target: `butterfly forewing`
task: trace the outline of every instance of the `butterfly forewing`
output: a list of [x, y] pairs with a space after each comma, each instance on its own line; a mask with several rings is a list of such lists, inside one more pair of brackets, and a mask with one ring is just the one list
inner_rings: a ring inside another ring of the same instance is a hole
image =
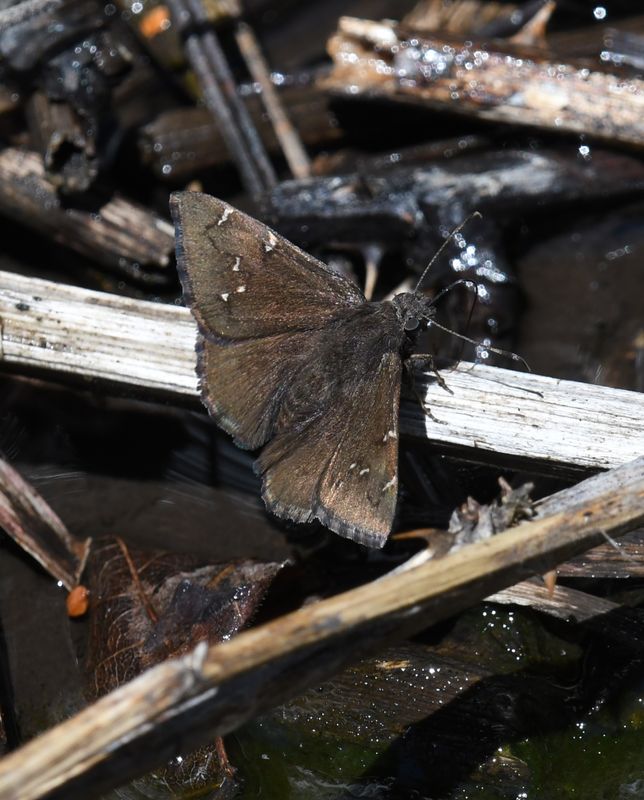
[[178, 267], [186, 300], [205, 336], [233, 340], [255, 338], [288, 332], [320, 328], [344, 309], [364, 304], [365, 298], [356, 286], [257, 221], [222, 201], [200, 192], [175, 193], [171, 199], [171, 209], [177, 232], [176, 243]]
[[297, 373], [301, 360], [305, 357], [311, 358], [315, 347], [315, 331], [280, 334], [274, 336], [223, 343], [202, 338], [198, 346], [198, 371], [203, 402], [224, 430], [233, 435], [237, 445], [250, 449], [258, 447], [265, 443], [273, 433], [284, 394], [292, 376]]

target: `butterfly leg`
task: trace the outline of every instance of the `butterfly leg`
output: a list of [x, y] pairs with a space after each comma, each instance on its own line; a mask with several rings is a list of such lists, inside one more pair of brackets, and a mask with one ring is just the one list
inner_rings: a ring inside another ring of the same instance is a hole
[[433, 421], [439, 424], [443, 424], [441, 420], [437, 419], [433, 414], [429, 406], [421, 395], [417, 388], [415, 374], [416, 364], [419, 362], [435, 375], [438, 381], [439, 385], [447, 391], [453, 394], [451, 389], [447, 385], [435, 366], [434, 361], [432, 356], [428, 354], [412, 354], [404, 362], [405, 368], [410, 378], [411, 388], [419, 403], [424, 413]]
[[421, 367], [425, 366], [426, 370], [434, 374], [439, 385], [445, 390], [452, 394], [453, 392], [446, 383], [441, 374], [435, 365], [433, 356], [429, 354], [417, 353], [419, 354], [411, 354], [406, 360], [406, 365], [409, 365], [407, 369], [412, 369], [417, 365]]

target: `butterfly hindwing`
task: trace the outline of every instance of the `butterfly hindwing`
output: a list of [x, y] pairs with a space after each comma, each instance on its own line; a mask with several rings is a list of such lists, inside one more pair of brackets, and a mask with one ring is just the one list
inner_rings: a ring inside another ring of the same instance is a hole
[[197, 320], [202, 334], [210, 339], [239, 340], [320, 328], [342, 311], [365, 303], [365, 298], [355, 285], [259, 222], [221, 200], [195, 191], [172, 194], [170, 205], [175, 224], [178, 267], [186, 302]]
[[[256, 464], [264, 479], [263, 495], [267, 506], [277, 514], [299, 521], [320, 520], [335, 532], [371, 546], [382, 547], [392, 526], [397, 495], [398, 416], [401, 372], [399, 340], [390, 304], [382, 304], [383, 315], [372, 303], [366, 311], [338, 324], [329, 337], [335, 343], [345, 340], [344, 357], [327, 358], [325, 362], [340, 366], [335, 382], [327, 392], [316, 392], [320, 402], [315, 406], [291, 401], [291, 412], [284, 418], [283, 409], [289, 405], [289, 396], [282, 397], [282, 413], [278, 418], [276, 435], [263, 450]], [[288, 392], [297, 397], [309, 381], [308, 369], [304, 368]], [[383, 332], [387, 334], [387, 323], [391, 326], [388, 342], [383, 342]]]
[[380, 547], [384, 545], [392, 526], [396, 506], [398, 485], [398, 424], [401, 372], [401, 360], [398, 353], [386, 353], [374, 376], [361, 387], [361, 395], [354, 407], [343, 438], [326, 470], [318, 491], [317, 517], [328, 527], [363, 544]]

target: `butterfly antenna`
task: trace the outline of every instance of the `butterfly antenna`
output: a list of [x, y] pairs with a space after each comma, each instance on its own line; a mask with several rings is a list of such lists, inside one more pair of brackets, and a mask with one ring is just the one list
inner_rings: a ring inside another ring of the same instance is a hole
[[414, 292], [418, 290], [426, 275], [432, 266], [450, 242], [473, 218], [482, 218], [481, 212], [474, 211], [449, 233], [438, 249], [432, 257], [420, 277], [414, 289]]
[[491, 352], [519, 362], [525, 367], [528, 372], [533, 372], [525, 359], [515, 353], [491, 346], [482, 343], [464, 335], [456, 332], [436, 322], [435, 319], [430, 319], [429, 324], [458, 338], [474, 345], [478, 347], [482, 347]]

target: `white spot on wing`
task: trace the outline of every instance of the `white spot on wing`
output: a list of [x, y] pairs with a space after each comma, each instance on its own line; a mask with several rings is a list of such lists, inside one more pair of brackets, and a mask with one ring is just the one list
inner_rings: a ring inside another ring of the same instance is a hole
[[359, 471], [359, 475], [361, 476], [369, 473], [370, 471], [370, 469], [368, 468], [364, 468]]
[[223, 301], [226, 302], [228, 301], [230, 295], [228, 294], [230, 293], [222, 293], [220, 296]]
[[236, 292], [239, 293], [243, 293], [246, 291], [246, 287], [245, 285], [241, 285], [237, 287]]
[[236, 256], [234, 264], [232, 268], [232, 271], [238, 272], [239, 271], [241, 259], [240, 256]]
[[386, 443], [389, 439], [397, 439], [397, 434], [395, 430], [389, 430], [385, 435], [382, 441]]
[[266, 252], [272, 251], [277, 243], [277, 239], [271, 231], [268, 236], [268, 242], [264, 242], [264, 248]]
[[223, 213], [221, 218], [218, 220], [217, 225], [219, 226], [223, 224], [230, 216], [233, 212], [233, 209], [229, 207], [225, 209]]
[[389, 489], [395, 487], [396, 483], [396, 476], [395, 476], [383, 486], [382, 491], [383, 493], [387, 491]]
[[357, 465], [357, 464], [358, 463], [354, 462], [349, 466], [349, 470], [353, 470]]

